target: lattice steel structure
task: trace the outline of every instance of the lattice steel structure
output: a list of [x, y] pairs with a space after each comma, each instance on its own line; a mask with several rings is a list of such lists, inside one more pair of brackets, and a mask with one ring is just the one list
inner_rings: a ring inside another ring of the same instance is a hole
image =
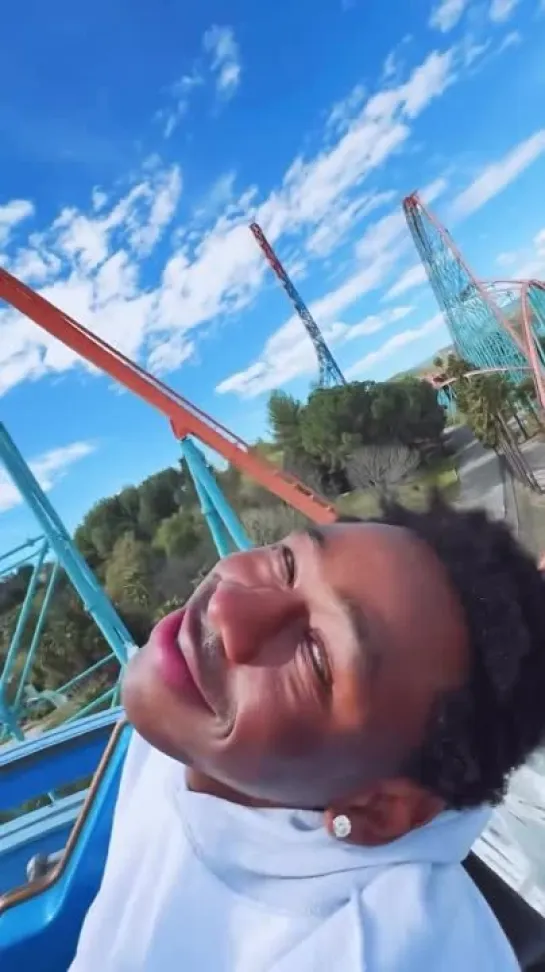
[[[4, 426], [0, 423], [0, 460], [38, 523], [43, 535], [27, 541], [0, 557], [0, 577], [11, 576], [24, 565], [28, 568], [29, 577], [22, 603], [16, 619], [3, 665], [0, 669], [0, 744], [10, 738], [23, 739], [25, 724], [39, 705], [46, 702], [55, 708], [66, 705], [74, 689], [82, 687], [80, 682], [113, 661], [122, 666], [136, 646], [123, 622], [73, 542], [61, 519], [35, 478]], [[61, 571], [65, 573], [104, 638], [104, 656], [87, 669], [50, 691], [36, 691], [31, 683], [33, 667], [40, 644], [46, 619]], [[83, 716], [108, 702], [114, 706], [118, 701], [118, 687], [115, 683], [66, 720]]]
[[545, 364], [545, 282], [534, 279], [509, 281], [499, 280], [484, 283], [484, 288], [500, 308], [503, 314], [523, 342], [527, 354], [528, 364], [539, 381], [543, 381], [543, 368]]
[[[504, 369], [512, 381], [518, 384], [528, 377], [528, 367], [534, 382], [538, 401], [545, 410], [544, 358], [542, 344], [545, 334], [545, 285], [538, 281], [510, 282], [508, 295], [499, 300], [498, 284], [485, 284], [477, 279], [471, 271], [449, 233], [422, 202], [416, 193], [404, 199], [403, 207], [408, 226], [439, 305], [444, 314], [457, 353], [477, 369]], [[518, 305], [514, 293], [519, 293]], [[513, 314], [515, 304], [519, 309]]]
[[319, 366], [319, 384], [324, 388], [346, 383], [345, 379], [340, 368], [327, 345], [317, 324], [275, 252], [257, 223], [251, 223], [250, 229], [268, 262], [284, 288], [304, 326], [314, 346]]

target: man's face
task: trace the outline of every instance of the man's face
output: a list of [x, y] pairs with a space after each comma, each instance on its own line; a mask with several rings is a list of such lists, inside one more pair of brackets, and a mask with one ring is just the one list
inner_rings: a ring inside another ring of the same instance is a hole
[[169, 616], [154, 629], [149, 642], [129, 664], [124, 685], [124, 705], [137, 730], [160, 750], [250, 798], [301, 807], [322, 807], [388, 774], [408, 751], [419, 744], [434, 696], [463, 682], [467, 658], [466, 633], [460, 607], [440, 564], [424, 544], [403, 529], [376, 524], [343, 524], [291, 535], [283, 543], [230, 556], [220, 562], [190, 598], [184, 611]]

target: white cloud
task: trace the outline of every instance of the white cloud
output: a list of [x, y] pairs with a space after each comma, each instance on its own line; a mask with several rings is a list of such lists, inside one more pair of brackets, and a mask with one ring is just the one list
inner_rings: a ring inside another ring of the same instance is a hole
[[195, 249], [193, 259], [182, 249], [176, 252], [167, 263], [163, 273], [157, 308], [157, 328], [162, 329], [188, 330], [223, 313], [231, 313], [248, 305], [255, 295], [266, 271], [266, 264], [248, 228], [248, 214], [244, 213], [229, 219], [220, 217], [210, 233], [201, 239]]
[[430, 101], [442, 95], [446, 89], [454, 82], [456, 76], [454, 72], [454, 50], [449, 50], [443, 53], [435, 51], [415, 70], [404, 88], [405, 111], [408, 117], [412, 119], [416, 117]]
[[331, 252], [349, 230], [354, 230], [359, 222], [366, 217], [374, 210], [392, 201], [395, 196], [394, 191], [386, 191], [370, 195], [363, 195], [347, 203], [346, 207], [333, 210], [331, 218], [320, 223], [315, 231], [311, 233], [306, 243], [307, 251], [318, 256], [324, 256]]
[[519, 30], [514, 30], [507, 33], [498, 43], [494, 44], [495, 39], [492, 35], [484, 40], [479, 39], [470, 31], [463, 36], [458, 47], [459, 57], [465, 68], [474, 68], [470, 73], [471, 77], [486, 64], [511, 48], [518, 45], [522, 42], [522, 36]]
[[543, 279], [545, 275], [545, 228], [537, 232], [533, 239], [531, 248], [500, 254], [496, 261], [500, 267], [509, 267], [509, 279]]
[[519, 46], [522, 42], [522, 36], [519, 30], [515, 30], [508, 33], [502, 40], [497, 50], [497, 55], [508, 49], [514, 46]]
[[490, 20], [496, 23], [503, 23], [511, 17], [519, 3], [519, 0], [491, 0], [489, 11]]
[[410, 44], [413, 38], [411, 34], [407, 34], [402, 39], [388, 54], [384, 62], [382, 70], [382, 81], [391, 82], [398, 77], [404, 66], [404, 62], [400, 55], [403, 48]]
[[378, 314], [369, 315], [360, 322], [353, 325], [346, 325], [338, 324], [334, 332], [333, 339], [337, 341], [341, 340], [343, 344], [364, 336], [368, 336], [381, 330], [386, 326], [398, 322], [406, 317], [414, 311], [414, 307], [408, 306], [401, 306]]
[[374, 94], [354, 116], [346, 132], [334, 145], [307, 161], [298, 156], [285, 175], [281, 189], [273, 193], [257, 211], [256, 218], [272, 241], [288, 229], [292, 232], [310, 225], [317, 227], [322, 220], [329, 224], [354, 198], [354, 194], [367, 177], [403, 146], [410, 134], [408, 121], [414, 119], [434, 99], [440, 96], [453, 79], [453, 53], [449, 50], [443, 54], [432, 52], [423, 63], [415, 68], [406, 82]]
[[227, 99], [233, 96], [240, 83], [241, 68], [239, 50], [232, 27], [214, 25], [205, 32], [203, 39], [203, 46], [205, 51], [211, 55], [211, 68], [216, 77], [217, 90], [221, 97]]
[[393, 336], [377, 349], [365, 355], [346, 370], [345, 374], [348, 379], [364, 379], [375, 365], [389, 358], [396, 352], [410, 344], [428, 336], [441, 328], [444, 324], [443, 315], [439, 313], [419, 327], [401, 332]]
[[[154, 245], [172, 217], [180, 188], [180, 172], [175, 166], [168, 169], [149, 169], [146, 177], [109, 208], [94, 217], [73, 208], [64, 209], [48, 230], [30, 235], [28, 247], [19, 250], [9, 262], [10, 270], [42, 288], [39, 292], [54, 304], [131, 357], [140, 357], [156, 321], [157, 291], [140, 291], [139, 260]], [[76, 354], [13, 310], [0, 310], [0, 395], [24, 380], [35, 380], [48, 373], [61, 373], [79, 364], [89, 368]]]
[[487, 166], [471, 185], [456, 197], [450, 209], [450, 219], [458, 219], [469, 215], [476, 211], [502, 191], [545, 151], [545, 129], [541, 129], [510, 151], [500, 160]]
[[361, 108], [367, 96], [367, 90], [363, 84], [357, 83], [351, 90], [346, 97], [338, 101], [331, 110], [327, 118], [327, 127], [337, 134], [341, 134], [345, 132], [350, 125], [355, 115]]
[[194, 212], [195, 219], [199, 221], [217, 217], [218, 212], [229, 205], [234, 199], [235, 194], [234, 192], [236, 176], [236, 172], [233, 170], [223, 174], [215, 180], [211, 187], [206, 193], [205, 197], [201, 199]]
[[507, 251], [499, 254], [496, 259], [496, 263], [502, 268], [511, 267], [517, 262], [518, 256], [517, 251]]
[[467, 33], [462, 39], [460, 43], [460, 54], [465, 68], [469, 68], [476, 64], [474, 72], [482, 67], [485, 61], [484, 56], [490, 49], [492, 43], [490, 39], [481, 42], [475, 39], [471, 33]]
[[388, 80], [396, 75], [397, 67], [396, 53], [394, 48], [387, 56], [384, 62], [382, 75], [384, 80]]
[[297, 158], [286, 174], [280, 191], [272, 194], [258, 211], [258, 219], [269, 236], [273, 240], [288, 228], [292, 231], [330, 219], [332, 207], [344, 208], [347, 199], [372, 171], [376, 169], [403, 144], [409, 133], [408, 126], [384, 113], [369, 119], [364, 109], [363, 116], [356, 120], [345, 135], [329, 150], [308, 161]]
[[27, 283], [34, 285], [43, 283], [59, 272], [61, 268], [61, 262], [54, 254], [40, 248], [39, 241], [37, 247], [25, 247], [18, 250], [9, 265], [10, 272]]
[[140, 182], [108, 212], [102, 216], [89, 217], [75, 209], [64, 209], [52, 226], [53, 244], [60, 251], [62, 256], [71, 260], [85, 271], [95, 270], [109, 255], [113, 235], [120, 232], [127, 235], [131, 247], [140, 255], [145, 255], [152, 249], [173, 217], [181, 193], [182, 183], [180, 168], [174, 165], [170, 169], [150, 171], [146, 180]]
[[96, 211], [98, 211], [104, 207], [108, 201], [108, 195], [102, 190], [98, 187], [94, 187], [92, 191], [92, 208]]
[[185, 74], [174, 83], [168, 91], [168, 96], [171, 102], [168, 106], [156, 112], [155, 119], [163, 126], [163, 134], [166, 139], [170, 138], [188, 111], [192, 92], [204, 84], [204, 79], [198, 69], [194, 68], [189, 74]]
[[4, 205], [0, 205], [0, 245], [6, 245], [14, 227], [24, 220], [30, 217], [34, 214], [34, 206], [30, 201], [18, 199], [14, 199]]
[[[369, 259], [375, 254], [387, 251], [393, 262], [400, 255], [409, 240], [409, 236], [405, 218], [402, 210], [399, 205], [397, 208], [367, 229], [363, 237], [356, 246], [356, 256], [360, 259]], [[425, 203], [430, 204], [443, 194], [448, 184], [445, 177], [439, 177], [422, 189], [420, 195]]]
[[137, 225], [131, 235], [130, 242], [139, 255], [148, 254], [154, 247], [171, 221], [178, 205], [182, 190], [182, 179], [180, 170], [176, 165], [164, 173], [160, 173], [155, 185], [148, 217], [145, 225]]
[[415, 264], [406, 270], [399, 278], [394, 285], [391, 286], [385, 295], [385, 300], [395, 299], [410, 290], [420, 286], [425, 283], [427, 278], [423, 264]]
[[[72, 465], [94, 452], [96, 448], [94, 444], [84, 441], [79, 441], [72, 444], [54, 449], [40, 455], [29, 462], [30, 468], [45, 492], [50, 491], [66, 474]], [[22, 503], [22, 498], [17, 488], [4, 469], [0, 467], [0, 512], [4, 512]]]
[[430, 17], [430, 26], [444, 33], [449, 32], [459, 21], [463, 15], [468, 4], [469, 0], [441, 0], [434, 8]]
[[[232, 173], [217, 187], [220, 198], [206, 211], [206, 203], [182, 225], [173, 225], [183, 177], [177, 166], [165, 167], [158, 158], [148, 160], [122, 197], [98, 188], [93, 191], [88, 208], [65, 207], [49, 228], [31, 234], [22, 248], [8, 255], [9, 268], [22, 274], [52, 302], [127, 355], [160, 370], [172, 370], [191, 355], [197, 343], [195, 329], [249, 307], [259, 291], [269, 269], [247, 227], [256, 218], [274, 244], [282, 238], [281, 251], [298, 255], [299, 265], [327, 253], [373, 209], [391, 199], [391, 193], [371, 191], [365, 183], [409, 138], [413, 118], [444, 91], [454, 78], [454, 54], [433, 52], [396, 86], [375, 93], [364, 103], [353, 100], [353, 116], [342, 134], [332, 135], [331, 125], [324, 132], [325, 147], [312, 156], [297, 156], [278, 185], [264, 199], [252, 185], [235, 197]], [[311, 305], [321, 325], [331, 327], [340, 313], [383, 283], [402, 250], [403, 221], [399, 212], [361, 235], [361, 265]], [[0, 394], [24, 380], [36, 380], [46, 374], [63, 372], [78, 365], [77, 356], [27, 320], [8, 310], [0, 312]], [[299, 323], [290, 318], [247, 370], [222, 383], [221, 391], [237, 386], [252, 394], [272, 380], [315, 370], [314, 352]], [[156, 254], [168, 228], [174, 228], [170, 247], [160, 259], [163, 270], [158, 276]], [[214, 64], [221, 77], [220, 53], [224, 64], [230, 45], [215, 44]], [[364, 249], [374, 233], [374, 247]], [[148, 273], [144, 288], [141, 275]]]
[[228, 100], [234, 95], [240, 83], [241, 68], [238, 43], [235, 38], [233, 28], [214, 25], [205, 32], [202, 41], [202, 47], [206, 55], [207, 64], [203, 64], [201, 59], [197, 59], [190, 71], [185, 73], [166, 90], [168, 103], [154, 114], [155, 120], [161, 125], [164, 138], [168, 139], [173, 135], [188, 112], [196, 90], [204, 87], [209, 76], [213, 78], [216, 91], [222, 100]]
[[163, 340], [158, 334], [158, 340], [150, 350], [147, 360], [147, 367], [156, 374], [162, 374], [174, 371], [185, 361], [191, 357], [195, 349], [195, 345], [182, 334], [177, 333]]

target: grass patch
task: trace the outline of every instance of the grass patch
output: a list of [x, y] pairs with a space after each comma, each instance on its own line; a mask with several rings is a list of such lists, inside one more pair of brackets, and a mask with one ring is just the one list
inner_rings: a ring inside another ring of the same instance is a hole
[[379, 501], [377, 493], [370, 489], [365, 490], [361, 489], [339, 497], [335, 504], [339, 512], [345, 515], [351, 515], [361, 517], [365, 519], [370, 518], [377, 515], [379, 511]]
[[[457, 472], [452, 458], [446, 457], [431, 466], [420, 469], [417, 473], [398, 485], [392, 492], [398, 501], [408, 508], [415, 510], [420, 510], [425, 508], [430, 490], [438, 487], [449, 503], [454, 503], [458, 497], [459, 483]], [[372, 489], [360, 489], [339, 498], [336, 503], [337, 508], [342, 514], [359, 516], [363, 518], [370, 518], [379, 514], [380, 504], [379, 497], [376, 491]]]
[[449, 501], [453, 501], [457, 498], [459, 485], [458, 473], [453, 460], [451, 457], [445, 457], [431, 467], [424, 470], [420, 471], [416, 478], [417, 484], [423, 489], [439, 488], [446, 496]]

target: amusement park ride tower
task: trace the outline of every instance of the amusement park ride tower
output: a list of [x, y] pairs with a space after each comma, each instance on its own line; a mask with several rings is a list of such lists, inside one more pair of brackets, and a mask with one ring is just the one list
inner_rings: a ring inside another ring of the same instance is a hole
[[[543, 344], [545, 337], [545, 283], [536, 280], [484, 283], [475, 277], [449, 233], [415, 193], [404, 199], [403, 209], [415, 245], [459, 356], [480, 371], [503, 371], [517, 385], [531, 374], [540, 408], [545, 411], [545, 385]], [[510, 300], [502, 299], [502, 294], [510, 293]]]
[[255, 222], [250, 225], [250, 229], [268, 262], [284, 288], [294, 307], [313, 344], [318, 361], [319, 369], [319, 386], [324, 387], [329, 387], [341, 384], [346, 384], [345, 379], [336, 361], [326, 343], [317, 324], [269, 242], [260, 226]]

